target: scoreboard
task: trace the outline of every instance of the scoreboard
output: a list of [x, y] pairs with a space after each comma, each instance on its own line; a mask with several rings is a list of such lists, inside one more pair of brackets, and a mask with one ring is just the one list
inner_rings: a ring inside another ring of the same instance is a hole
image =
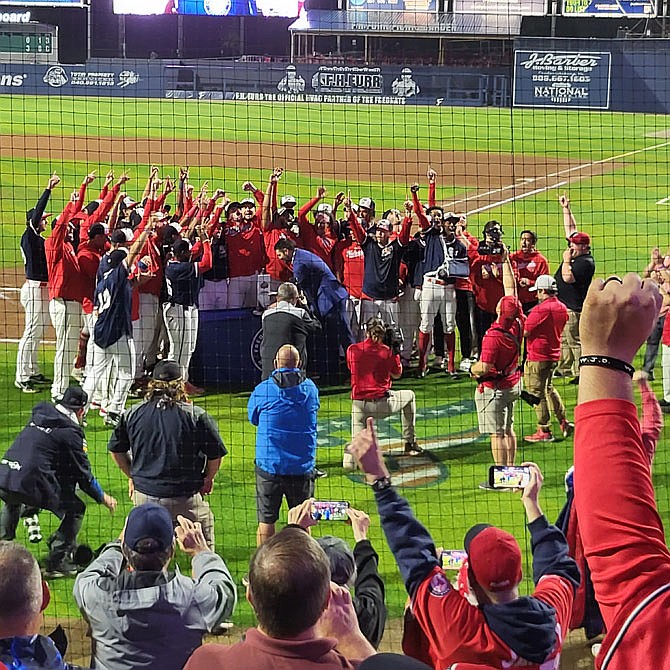
[[0, 27], [0, 53], [5, 54], [52, 54], [54, 50], [55, 35], [51, 32], [44, 32], [28, 33], [3, 30]]

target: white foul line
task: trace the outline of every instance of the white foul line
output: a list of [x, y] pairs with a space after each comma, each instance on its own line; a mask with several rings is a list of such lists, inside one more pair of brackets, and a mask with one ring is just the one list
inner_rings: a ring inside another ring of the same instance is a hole
[[[665, 147], [670, 146], [670, 141], [668, 141], [640, 149], [628, 151], [617, 155], [567, 168], [542, 176], [531, 178], [524, 178], [523, 181], [528, 184], [541, 180], [546, 180], [550, 178], [586, 169], [592, 166], [614, 161], [643, 152], [650, 151]], [[561, 181], [561, 182], [492, 203], [486, 206], [466, 212], [467, 215], [479, 213], [493, 208], [565, 185], [569, 181]], [[515, 188], [519, 185], [515, 183], [498, 188], [479, 193], [445, 204], [445, 207], [451, 207], [454, 205], [474, 200], [480, 199], [489, 195], [511, 189]]]

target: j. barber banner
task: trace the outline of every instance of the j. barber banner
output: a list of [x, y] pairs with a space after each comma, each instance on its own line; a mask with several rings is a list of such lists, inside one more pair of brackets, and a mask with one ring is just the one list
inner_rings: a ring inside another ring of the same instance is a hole
[[610, 109], [611, 52], [569, 52], [517, 50], [515, 54], [513, 93], [513, 106], [570, 108]]

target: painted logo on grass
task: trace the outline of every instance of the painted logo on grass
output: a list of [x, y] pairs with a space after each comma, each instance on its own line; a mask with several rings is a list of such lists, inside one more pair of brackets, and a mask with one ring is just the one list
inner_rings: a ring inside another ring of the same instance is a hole
[[[424, 452], [417, 456], [405, 455], [399, 416], [390, 417], [377, 423], [377, 433], [385, 455], [385, 459], [393, 478], [394, 485], [403, 488], [411, 488], [428, 486], [440, 483], [449, 477], [449, 468], [439, 457], [441, 451], [472, 445], [484, 439], [476, 428], [476, 423], [474, 402], [468, 399], [460, 402], [419, 409], [417, 413], [417, 426], [435, 427], [417, 437]], [[317, 443], [319, 447], [343, 450], [350, 438], [351, 423], [349, 416], [319, 421]], [[351, 481], [364, 484], [364, 479], [360, 473], [352, 473], [347, 475]]]

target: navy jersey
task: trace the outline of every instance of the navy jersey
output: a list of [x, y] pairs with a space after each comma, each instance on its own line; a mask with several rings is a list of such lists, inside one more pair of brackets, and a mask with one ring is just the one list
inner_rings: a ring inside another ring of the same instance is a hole
[[429, 231], [425, 237], [425, 242], [424, 255], [420, 266], [422, 274], [436, 271], [444, 262], [446, 258], [467, 258], [467, 249], [464, 244], [455, 238], [451, 242], [447, 242], [443, 235], [435, 231]]
[[228, 263], [228, 250], [225, 241], [225, 237], [222, 233], [211, 238], [212, 260], [212, 268], [203, 274], [204, 279], [210, 281], [219, 281], [228, 278], [229, 274]]
[[48, 276], [47, 263], [45, 249], [45, 241], [40, 234], [35, 231], [31, 226], [27, 226], [21, 238], [20, 246], [25, 268], [26, 279], [44, 282], [48, 281]]
[[202, 279], [200, 275], [197, 263], [189, 261], [182, 261], [170, 260], [167, 264], [165, 270], [165, 274], [167, 297], [167, 302], [174, 305], [181, 305], [185, 307], [194, 306], [198, 307], [198, 297], [202, 283]]
[[402, 246], [397, 238], [382, 248], [373, 237], [368, 236], [362, 245], [365, 259], [364, 266], [364, 272], [363, 293], [370, 298], [377, 300], [387, 300], [397, 298], [399, 291], [399, 279], [400, 265], [402, 258]]
[[103, 275], [96, 287], [94, 299], [98, 315], [94, 330], [94, 343], [101, 348], [107, 348], [124, 336], [132, 336], [132, 316], [131, 312], [132, 298], [132, 290], [128, 277], [129, 271], [124, 261], [115, 268], [108, 269]]

